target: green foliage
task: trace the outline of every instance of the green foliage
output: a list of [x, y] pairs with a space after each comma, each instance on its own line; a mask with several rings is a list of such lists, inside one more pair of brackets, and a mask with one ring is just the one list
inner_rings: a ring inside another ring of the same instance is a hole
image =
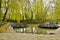
[[56, 18], [57, 22], [60, 18], [60, 0], [57, 0], [56, 3], [56, 12], [55, 10]]
[[19, 23], [20, 23], [20, 12], [19, 14], [20, 7], [16, 1], [18, 0], [11, 0], [11, 3], [9, 5], [9, 10], [13, 10], [10, 12], [9, 13], [6, 17], [6, 19], [8, 19], [16, 21]]
[[[43, 21], [45, 16], [45, 14], [43, 10], [43, 7], [44, 5], [42, 0], [39, 0], [39, 1], [37, 0], [37, 1], [35, 0], [36, 1], [35, 4], [34, 3], [31, 5], [30, 0], [26, 0], [25, 2], [24, 0], [11, 0], [11, 3], [9, 4], [9, 9], [11, 9], [13, 11], [11, 12], [12, 14], [10, 14], [10, 13], [7, 15], [8, 17], [7, 18], [9, 18], [9, 14], [11, 17], [10, 18], [11, 20], [17, 20], [19, 22], [20, 20], [35, 20], [36, 19], [38, 21], [38, 20]], [[16, 1], [19, 1], [20, 3], [17, 3]], [[28, 8], [27, 8], [28, 5]], [[19, 11], [20, 11], [20, 14]], [[36, 3], [37, 2], [37, 4]], [[25, 5], [27, 5], [25, 6]], [[33, 7], [33, 9], [32, 8]], [[25, 3], [26, 2], [26, 3]], [[23, 5], [22, 4], [23, 4]], [[21, 10], [21, 11], [20, 10]]]
[[37, 3], [36, 8], [37, 12], [36, 17], [37, 20], [43, 21], [45, 17], [45, 12], [44, 14], [43, 7], [44, 5], [42, 0], [41, 0]]

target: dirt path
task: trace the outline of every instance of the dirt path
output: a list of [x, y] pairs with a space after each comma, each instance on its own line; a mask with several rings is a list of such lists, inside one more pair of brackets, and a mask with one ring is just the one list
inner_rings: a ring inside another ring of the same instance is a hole
[[48, 35], [38, 34], [40, 35], [36, 34], [31, 34], [19, 33], [0, 33], [0, 40], [60, 40], [60, 35]]
[[51, 33], [60, 34], [60, 26], [59, 28], [53, 31], [51, 31], [53, 32]]

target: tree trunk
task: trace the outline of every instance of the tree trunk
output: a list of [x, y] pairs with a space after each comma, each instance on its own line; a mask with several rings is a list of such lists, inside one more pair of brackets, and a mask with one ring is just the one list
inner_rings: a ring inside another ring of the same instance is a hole
[[3, 17], [3, 21], [5, 21], [8, 10], [8, 8], [6, 8], [6, 11]]

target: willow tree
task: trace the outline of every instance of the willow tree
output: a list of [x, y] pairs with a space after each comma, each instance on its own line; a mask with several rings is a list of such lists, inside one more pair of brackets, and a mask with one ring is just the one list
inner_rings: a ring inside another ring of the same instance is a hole
[[20, 8], [21, 20], [26, 20], [27, 19], [26, 15], [27, 17], [27, 0], [19, 0], [20, 4], [19, 3], [20, 7]]
[[44, 8], [43, 0], [37, 0], [36, 11], [37, 11], [36, 18], [36, 19], [41, 21], [42, 23], [44, 20], [44, 15], [45, 17]]
[[56, 0], [56, 18], [57, 22], [59, 18], [60, 21], [60, 0]]
[[26, 15], [26, 20], [30, 20], [31, 18], [31, 7], [30, 0], [25, 0], [26, 2], [26, 13], [25, 17]]
[[0, 19], [1, 17], [1, 1], [3, 0], [0, 0]]
[[46, 20], [48, 20], [48, 22], [49, 22], [54, 20], [55, 22], [55, 0], [48, 0], [50, 1], [46, 4], [45, 11], [47, 13]]
[[[11, 9], [12, 9], [13, 11], [12, 11], [12, 14], [13, 14], [11, 17], [12, 19], [16, 20], [17, 22], [20, 22], [20, 13], [19, 13], [20, 7], [18, 3], [18, 0], [11, 0], [11, 5], [10, 6]], [[13, 15], [14, 15], [14, 16]]]
[[36, 10], [35, 5], [36, 7], [36, 1], [38, 0], [30, 0], [30, 7], [31, 5], [30, 9], [31, 15], [31, 20], [35, 20]]
[[4, 2], [5, 7], [4, 5], [4, 7], [6, 11], [5, 12], [3, 17], [3, 21], [5, 21], [8, 10], [9, 7], [8, 6], [9, 0], [3, 0]]
[[[9, 6], [8, 11], [7, 13], [9, 14], [6, 15], [6, 19], [17, 21], [19, 24], [20, 20], [20, 12], [19, 14], [20, 7], [18, 3], [16, 2], [19, 0], [10, 0], [9, 3], [8, 8]], [[9, 17], [10, 17], [10, 18], [9, 19]]]

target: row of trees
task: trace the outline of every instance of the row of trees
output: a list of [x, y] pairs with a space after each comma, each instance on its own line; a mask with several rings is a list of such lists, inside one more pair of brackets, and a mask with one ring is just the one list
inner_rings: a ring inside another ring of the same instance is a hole
[[[42, 16], [43, 17], [42, 15], [44, 14], [43, 11], [43, 1], [41, 0], [32, 0], [34, 1], [30, 0], [7, 0], [5, 1], [3, 0], [3, 4], [2, 2], [3, 6], [4, 7], [5, 7], [5, 13], [3, 17], [3, 22], [6, 18], [7, 19], [11, 20], [9, 19], [14, 20], [18, 20], [16, 21], [23, 20], [36, 20], [34, 19], [38, 20], [42, 20], [41, 19], [43, 20]], [[41, 17], [40, 18], [40, 16], [41, 16]], [[5, 5], [5, 6], [4, 6], [4, 5]]]
[[[43, 0], [2, 0], [2, 2], [0, 4], [2, 4], [2, 8], [0, 9], [4, 9], [2, 11], [3, 15], [4, 13], [3, 17], [3, 21], [8, 20], [17, 20], [15, 21], [20, 22], [20, 20], [27, 20], [31, 21], [34, 20], [42, 22], [44, 22], [49, 19], [50, 20], [55, 20], [55, 21], [60, 18], [60, 14], [59, 16], [60, 12], [59, 14], [60, 9], [58, 8], [60, 8], [59, 5], [60, 1], [58, 0], [51, 0], [53, 1], [47, 0], [48, 1], [49, 1], [46, 6], [46, 2]], [[54, 6], [51, 5], [54, 4]], [[44, 2], [45, 2], [45, 3], [44, 4]]]

